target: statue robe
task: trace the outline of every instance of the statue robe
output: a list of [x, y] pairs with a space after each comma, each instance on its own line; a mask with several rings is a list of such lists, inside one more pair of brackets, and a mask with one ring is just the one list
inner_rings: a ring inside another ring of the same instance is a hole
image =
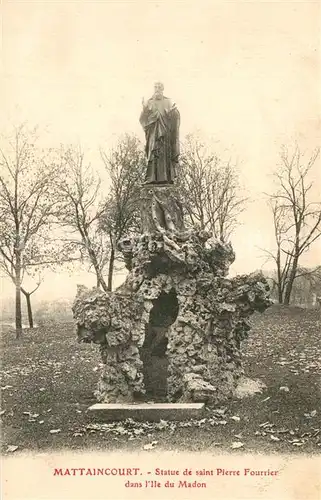
[[147, 170], [145, 179], [145, 183], [172, 183], [176, 175], [176, 168], [178, 164], [179, 150], [179, 132], [180, 116], [177, 107], [169, 98], [163, 97], [158, 99], [153, 97], [149, 99], [140, 116], [140, 122], [145, 132], [146, 142]]

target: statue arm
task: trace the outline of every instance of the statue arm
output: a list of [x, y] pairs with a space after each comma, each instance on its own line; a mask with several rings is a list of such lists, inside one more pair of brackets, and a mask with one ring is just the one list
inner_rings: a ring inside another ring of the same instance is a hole
[[144, 129], [150, 125], [151, 125], [161, 119], [162, 119], [162, 114], [159, 110], [155, 109], [151, 109], [148, 105], [142, 111], [140, 116], [140, 120], [139, 120], [141, 124]]
[[143, 101], [143, 108], [140, 115], [140, 122], [143, 128], [144, 128], [149, 125], [153, 122], [157, 120], [158, 116], [158, 114], [157, 110], [153, 110], [152, 107], [151, 100], [150, 98], [147, 102]]
[[144, 106], [141, 112], [139, 120], [144, 129], [145, 125], [146, 126], [149, 113], [147, 106]]

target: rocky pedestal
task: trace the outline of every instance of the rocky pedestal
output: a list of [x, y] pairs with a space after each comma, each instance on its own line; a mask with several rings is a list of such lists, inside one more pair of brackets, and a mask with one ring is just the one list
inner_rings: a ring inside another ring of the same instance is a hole
[[89, 290], [79, 286], [73, 309], [80, 341], [94, 342], [100, 345], [104, 368], [98, 385], [97, 396], [100, 403], [131, 402], [147, 398], [167, 400], [173, 402], [204, 402], [208, 404], [218, 403], [231, 395], [242, 372], [241, 353], [241, 341], [247, 337], [250, 327], [248, 320], [255, 311], [263, 312], [270, 304], [268, 284], [261, 274], [227, 278], [228, 269], [235, 257], [230, 244], [219, 242], [203, 231], [185, 229], [181, 205], [172, 186], [149, 186], [142, 187], [142, 234], [123, 240], [120, 244], [129, 272], [125, 283], [116, 291], [108, 294], [97, 289]]

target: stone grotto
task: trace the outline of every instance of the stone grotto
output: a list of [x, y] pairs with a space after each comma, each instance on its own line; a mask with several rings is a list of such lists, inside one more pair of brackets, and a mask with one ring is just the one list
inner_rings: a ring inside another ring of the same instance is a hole
[[[242, 374], [241, 343], [248, 335], [250, 328], [249, 320], [254, 311], [263, 312], [270, 304], [268, 284], [261, 273], [228, 278], [228, 271], [235, 258], [231, 244], [219, 241], [206, 232], [197, 228], [186, 228], [184, 222], [184, 210], [175, 186], [174, 172], [179, 171], [177, 160], [179, 114], [177, 108], [162, 96], [162, 84], [156, 83], [154, 97], [144, 104], [141, 122], [145, 129], [148, 174], [141, 188], [141, 232], [133, 237], [124, 238], [118, 243], [129, 272], [124, 284], [114, 291], [108, 293], [96, 288], [90, 289], [80, 285], [72, 308], [79, 341], [99, 344], [103, 366], [96, 393], [99, 403], [132, 403], [142, 401], [175, 402], [184, 403], [201, 402], [211, 405], [218, 404], [231, 396]], [[166, 104], [159, 108], [162, 98]]]

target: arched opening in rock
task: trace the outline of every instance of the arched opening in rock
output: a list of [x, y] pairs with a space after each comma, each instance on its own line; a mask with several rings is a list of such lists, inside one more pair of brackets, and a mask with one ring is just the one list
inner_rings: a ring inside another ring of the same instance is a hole
[[166, 400], [167, 392], [168, 361], [166, 356], [167, 342], [167, 333], [169, 328], [176, 320], [178, 313], [178, 302], [176, 293], [173, 288], [169, 293], [162, 292], [155, 301], [150, 313], [149, 323], [146, 327], [145, 340], [141, 352], [141, 358], [143, 362], [143, 368], [144, 380], [146, 391], [146, 400], [156, 400], [159, 402]]

